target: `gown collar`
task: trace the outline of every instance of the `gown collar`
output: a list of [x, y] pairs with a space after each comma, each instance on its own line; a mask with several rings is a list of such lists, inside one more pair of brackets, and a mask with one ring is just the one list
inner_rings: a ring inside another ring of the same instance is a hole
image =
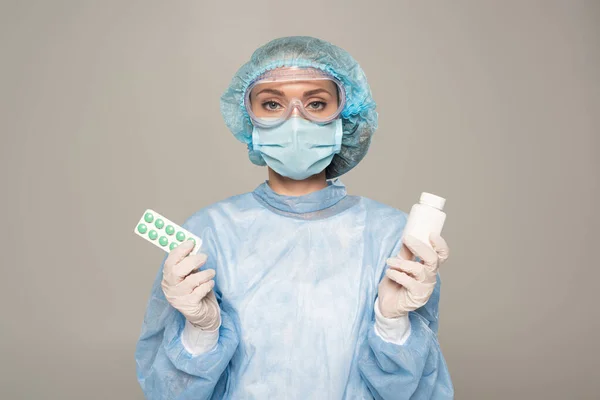
[[287, 196], [278, 194], [272, 190], [267, 181], [258, 186], [253, 193], [257, 198], [271, 207], [285, 213], [300, 214], [310, 213], [323, 210], [333, 206], [345, 198], [347, 194], [345, 185], [337, 179], [332, 181], [327, 181], [327, 187], [303, 196]]

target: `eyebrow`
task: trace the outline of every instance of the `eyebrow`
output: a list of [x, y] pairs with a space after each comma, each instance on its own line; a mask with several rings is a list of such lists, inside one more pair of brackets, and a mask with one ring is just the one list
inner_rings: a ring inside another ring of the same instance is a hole
[[319, 89], [316, 89], [304, 92], [304, 96], [311, 96], [320, 93], [325, 93], [331, 95], [332, 95], [330, 92], [322, 88], [317, 88]]
[[[267, 88], [266, 88], [261, 90], [257, 93], [254, 95], [257, 96], [263, 93], [268, 93], [273, 94], [279, 96], [285, 96], [285, 93], [281, 91], [275, 89]], [[326, 93], [330, 95], [332, 95], [330, 92], [325, 89], [321, 88], [317, 88], [319, 89], [315, 89], [304, 92], [303, 96], [312, 96], [319, 93]]]
[[284, 96], [284, 93], [281, 91], [273, 89], [267, 88], [261, 90], [254, 96], [257, 96], [262, 93], [269, 93], [280, 96]]

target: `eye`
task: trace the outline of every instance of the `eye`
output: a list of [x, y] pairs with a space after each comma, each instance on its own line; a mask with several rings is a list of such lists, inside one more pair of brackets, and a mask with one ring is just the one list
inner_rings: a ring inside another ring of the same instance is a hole
[[281, 109], [282, 107], [280, 104], [275, 101], [268, 101], [263, 103], [262, 104], [263, 108], [268, 111], [277, 111]]
[[319, 111], [324, 109], [327, 105], [327, 103], [320, 101], [312, 101], [314, 102], [310, 102], [306, 108], [309, 110], [314, 111]]

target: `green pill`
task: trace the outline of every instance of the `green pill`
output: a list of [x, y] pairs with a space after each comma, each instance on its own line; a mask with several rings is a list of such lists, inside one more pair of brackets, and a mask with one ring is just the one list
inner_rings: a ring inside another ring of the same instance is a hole
[[157, 239], [158, 235], [156, 231], [152, 230], [150, 230], [148, 234], [148, 237], [152, 240], [153, 240]]
[[164, 225], [164, 221], [161, 219], [157, 219], [155, 222], [155, 224], [156, 228], [161, 229], [162, 229]]
[[190, 237], [189, 239], [188, 237], [188, 240], [193, 242], [195, 246], [196, 244], [196, 242], [194, 238]]
[[142, 234], [146, 233], [147, 229], [147, 226], [145, 224], [141, 223], [137, 226], [137, 228], [138, 232]]
[[151, 223], [154, 219], [154, 218], [153, 214], [148, 212], [144, 215], [144, 219], [147, 223]]
[[170, 244], [169, 249], [172, 250], [178, 246], [177, 243], [174, 242]]
[[178, 232], [176, 235], [177, 240], [181, 242], [185, 240], [185, 234], [182, 232]]
[[170, 225], [168, 225], [165, 229], [166, 233], [169, 235], [173, 235], [175, 231], [174, 227]]
[[159, 240], [159, 244], [162, 246], [166, 246], [168, 244], [168, 240], [165, 236], [161, 236]]

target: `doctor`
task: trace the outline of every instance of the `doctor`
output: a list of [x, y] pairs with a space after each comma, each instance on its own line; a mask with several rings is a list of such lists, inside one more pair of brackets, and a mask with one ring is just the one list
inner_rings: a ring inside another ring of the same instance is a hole
[[155, 280], [136, 353], [138, 379], [147, 399], [453, 399], [453, 387], [437, 338], [439, 290], [438, 268], [448, 255], [448, 246], [439, 235], [431, 235], [431, 248], [409, 236], [400, 242], [407, 214], [366, 198], [347, 195], [346, 188], [337, 178], [358, 164], [366, 154], [377, 123], [375, 104], [362, 69], [347, 52], [325, 41], [309, 37], [290, 37], [273, 40], [254, 52], [249, 62], [242, 66], [221, 99], [221, 110], [228, 128], [248, 147], [250, 161], [267, 167], [269, 178], [252, 192], [224, 200], [197, 212], [183, 226], [203, 239], [202, 254], [187, 256], [192, 247], [183, 244], [168, 255]]

